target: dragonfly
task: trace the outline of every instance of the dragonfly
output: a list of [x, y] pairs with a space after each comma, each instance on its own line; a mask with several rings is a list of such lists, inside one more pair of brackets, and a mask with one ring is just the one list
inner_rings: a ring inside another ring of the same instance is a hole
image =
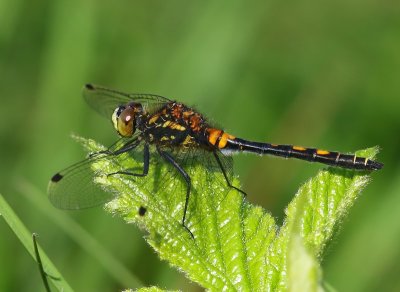
[[299, 146], [249, 141], [226, 132], [220, 128], [212, 126], [204, 116], [193, 108], [180, 102], [157, 95], [149, 94], [136, 94], [126, 93], [104, 87], [86, 83], [83, 90], [83, 96], [87, 103], [100, 114], [111, 120], [115, 129], [124, 143], [115, 143], [108, 149], [92, 154], [86, 159], [71, 166], [57, 173], [51, 178], [48, 189], [49, 199], [54, 206], [61, 209], [80, 209], [92, 207], [111, 201], [116, 195], [105, 191], [94, 182], [97, 174], [93, 172], [91, 165], [100, 159], [116, 157], [126, 153], [136, 152], [140, 150], [143, 161], [142, 169], [138, 172], [122, 169], [108, 175], [124, 175], [134, 177], [138, 179], [146, 179], [149, 173], [151, 156], [157, 156], [160, 161], [168, 165], [183, 180], [185, 187], [185, 196], [181, 224], [193, 236], [186, 224], [186, 217], [191, 196], [193, 182], [190, 173], [190, 168], [196, 164], [203, 164], [210, 174], [217, 172], [223, 175], [225, 186], [234, 189], [246, 196], [245, 192], [232, 184], [232, 154], [246, 152], [261, 155], [270, 155], [288, 158], [295, 158], [311, 162], [316, 162], [335, 167], [365, 171], [372, 171], [382, 169], [383, 163], [356, 155]]

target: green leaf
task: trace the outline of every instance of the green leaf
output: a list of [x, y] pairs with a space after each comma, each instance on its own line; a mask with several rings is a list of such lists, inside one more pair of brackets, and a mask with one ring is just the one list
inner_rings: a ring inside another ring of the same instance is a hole
[[[32, 238], [32, 233], [29, 232], [25, 226], [4, 199], [2, 195], [0, 195], [0, 215], [4, 218], [7, 223], [30, 254], [36, 262], [36, 258]], [[44, 271], [48, 276], [47, 278], [50, 283], [50, 280], [59, 291], [73, 291], [69, 285], [42, 249], [38, 245], [38, 248]], [[37, 272], [39, 278], [39, 268]]]
[[[321, 170], [316, 176], [301, 187], [295, 197], [289, 205], [286, 212], [287, 216], [284, 226], [288, 224], [293, 220], [299, 220], [300, 232], [305, 241], [306, 245], [312, 249], [317, 257], [321, 257], [327, 243], [333, 236], [345, 216], [353, 205], [363, 189], [369, 181], [368, 172], [342, 169], [331, 167], [325, 170]], [[356, 156], [372, 158], [377, 154], [377, 148], [371, 148], [366, 150], [356, 152]], [[304, 208], [301, 212], [301, 217], [296, 219], [295, 214], [299, 204], [299, 200], [304, 200]]]
[[164, 290], [157, 287], [151, 286], [153, 287], [146, 287], [135, 290], [129, 289], [130, 290], [125, 290], [122, 292], [135, 292], [133, 291], [140, 292], [162, 292], [173, 291], [171, 290]]
[[288, 291], [315, 291], [324, 290], [319, 287], [319, 283], [321, 275], [321, 269], [315, 257], [310, 248], [306, 247], [302, 236], [301, 235], [301, 226], [306, 203], [307, 199], [307, 195], [300, 195], [297, 200], [296, 207], [293, 211], [291, 220], [286, 221], [287, 227], [289, 234], [287, 253], [287, 285]]
[[[207, 169], [200, 165], [192, 166], [189, 174], [192, 180], [192, 190], [187, 213], [186, 225], [194, 235], [194, 240], [190, 234], [181, 224], [185, 197], [185, 193], [173, 180], [182, 180], [177, 175], [168, 180], [160, 187], [163, 178], [170, 178], [171, 169], [165, 163], [151, 162], [149, 174], [144, 179], [125, 175], [106, 175], [124, 169], [143, 169], [142, 163], [126, 153], [115, 157], [101, 160], [93, 164], [93, 169], [98, 175], [95, 182], [116, 195], [116, 199], [106, 204], [106, 210], [123, 218], [129, 223], [134, 223], [148, 232], [146, 239], [162, 259], [166, 260], [204, 288], [212, 290], [252, 290], [256, 291], [277, 290], [298, 287], [315, 291], [320, 289], [321, 273], [319, 264], [325, 248], [368, 180], [368, 173], [330, 168], [320, 171], [316, 177], [310, 180], [302, 186], [286, 210], [287, 217], [280, 229], [271, 215], [260, 207], [256, 207], [243, 198], [242, 194], [233, 189], [221, 185], [222, 174], [214, 174], [214, 180], [207, 180]], [[90, 151], [103, 151], [104, 147], [91, 140], [82, 140]], [[377, 152], [376, 148], [357, 153], [361, 156], [371, 157]], [[232, 185], [239, 186], [236, 176]]]
[[305, 246], [300, 234], [296, 233], [292, 233], [290, 238], [287, 257], [288, 259], [287, 267], [288, 271], [287, 281], [288, 291], [321, 291], [322, 289], [319, 285], [320, 278], [321, 272], [320, 267], [317, 261], [311, 251]]
[[[360, 194], [361, 190], [365, 187], [369, 180], [368, 172], [342, 169], [330, 167], [321, 171], [301, 187], [287, 208], [285, 220], [269, 256], [284, 255], [281, 257], [278, 256], [281, 265], [277, 268], [270, 268], [272, 288], [278, 288], [283, 289], [288, 286], [294, 285], [297, 283], [288, 283], [285, 257], [291, 248], [298, 249], [306, 249], [301, 253], [307, 253], [314, 258], [315, 265], [309, 265], [311, 273], [310, 281], [320, 281], [319, 269], [316, 263], [320, 263], [324, 251], [327, 244], [337, 231], [343, 219]], [[365, 150], [356, 152], [357, 156], [372, 158], [377, 154], [378, 148], [376, 147]], [[292, 239], [295, 243], [292, 245], [288, 244], [292, 237], [300, 235], [303, 243], [299, 243], [297, 238]], [[318, 288], [315, 282], [314, 289]]]

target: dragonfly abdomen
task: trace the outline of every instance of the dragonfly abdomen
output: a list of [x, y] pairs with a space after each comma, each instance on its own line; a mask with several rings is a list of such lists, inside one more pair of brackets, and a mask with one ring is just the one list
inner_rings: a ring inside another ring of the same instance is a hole
[[288, 158], [295, 158], [312, 162], [317, 162], [333, 166], [350, 169], [367, 170], [377, 170], [382, 168], [384, 164], [362, 157], [357, 157], [356, 155], [344, 154], [337, 152], [305, 147], [289, 145], [281, 145], [266, 143], [252, 142], [238, 138], [236, 138], [228, 141], [226, 150], [249, 152], [261, 155], [266, 155], [266, 154]]

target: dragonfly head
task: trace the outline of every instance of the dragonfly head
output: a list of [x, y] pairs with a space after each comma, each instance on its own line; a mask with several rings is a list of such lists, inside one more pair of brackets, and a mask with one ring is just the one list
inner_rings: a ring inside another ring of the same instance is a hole
[[141, 111], [141, 105], [136, 103], [128, 103], [130, 104], [120, 106], [115, 109], [112, 115], [112, 120], [114, 127], [120, 136], [125, 137], [131, 137], [135, 133], [136, 127], [136, 118], [140, 115]]

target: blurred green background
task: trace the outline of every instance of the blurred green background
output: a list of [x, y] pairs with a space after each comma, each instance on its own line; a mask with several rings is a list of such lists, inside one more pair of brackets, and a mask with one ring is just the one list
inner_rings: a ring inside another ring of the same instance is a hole
[[[234, 135], [260, 141], [295, 144], [349, 152], [376, 145], [382, 148], [378, 159], [386, 164], [384, 170], [372, 174], [373, 180], [349, 215], [339, 235], [333, 241], [323, 263], [324, 280], [340, 291], [400, 291], [400, 95], [400, 2], [391, 0], [283, 1], [97, 1], [0, 0], [0, 132], [1, 138], [0, 191], [32, 232], [40, 233], [40, 243], [73, 288], [79, 291], [112, 291], [137, 285], [156, 285], [163, 288], [191, 290], [200, 289], [158, 258], [142, 239], [143, 233], [104, 212], [101, 208], [72, 212], [55, 210], [46, 199], [46, 189], [49, 178], [57, 171], [85, 157], [81, 147], [70, 138], [71, 132], [95, 139], [107, 145], [117, 138], [109, 122], [90, 110], [81, 97], [82, 84], [90, 82], [130, 92], [154, 93], [177, 99], [194, 106]], [[301, 183], [316, 173], [322, 166], [303, 162], [245, 155], [236, 158], [235, 170], [239, 174], [249, 200], [266, 208], [281, 222], [284, 215], [284, 209]], [[43, 290], [37, 266], [4, 222], [0, 219], [0, 291], [36, 291]], [[72, 218], [81, 225], [142, 283], [118, 280], [48, 215]], [[39, 204], [32, 204], [35, 192], [44, 200]]]

